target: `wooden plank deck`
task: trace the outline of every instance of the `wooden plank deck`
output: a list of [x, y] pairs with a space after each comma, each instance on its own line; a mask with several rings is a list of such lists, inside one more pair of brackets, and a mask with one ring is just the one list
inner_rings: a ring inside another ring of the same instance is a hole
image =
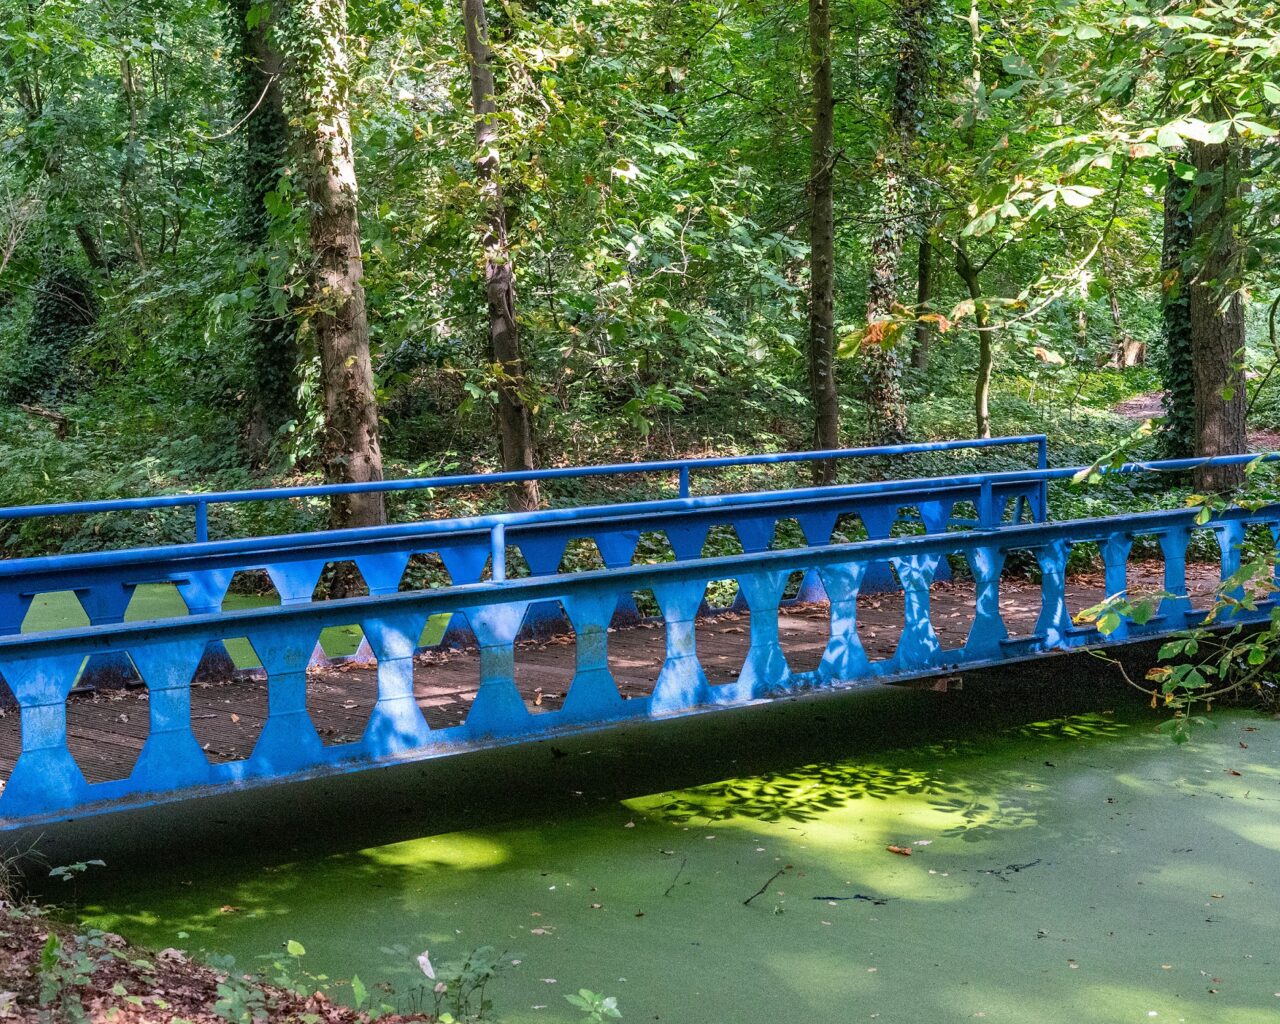
[[[149, 722], [148, 691], [138, 688], [73, 696], [68, 703], [69, 748], [91, 783], [128, 776], [147, 738]], [[191, 703], [194, 733], [211, 761], [219, 764], [248, 757], [267, 717], [267, 683], [264, 679], [239, 678], [193, 683]], [[360, 737], [376, 699], [376, 668], [347, 664], [308, 673], [308, 708], [324, 743], [350, 742]], [[415, 695], [431, 728], [444, 728], [464, 721], [478, 686], [478, 654], [474, 649], [421, 653], [415, 660]], [[574, 641], [572, 635], [517, 645], [516, 685], [531, 711], [560, 709], [574, 673]], [[661, 623], [647, 623], [609, 633], [610, 667], [623, 698], [636, 699], [650, 695], [664, 659], [665, 640]], [[749, 614], [728, 612], [697, 622], [697, 647], [704, 670], [712, 686], [735, 680], [749, 647]], [[818, 665], [829, 638], [828, 610], [823, 606], [795, 606], [780, 613], [779, 628], [782, 647], [795, 671], [811, 670]], [[901, 592], [859, 597], [858, 632], [871, 659], [891, 657], [901, 629], [904, 608]], [[944, 648], [955, 649], [964, 644], [972, 621], [973, 587], [965, 582], [936, 583], [931, 592], [932, 623]], [[1002, 585], [1001, 611], [1011, 635], [1026, 635], [1033, 630], [1040, 608], [1039, 584], [1006, 580]], [[7, 779], [20, 750], [19, 716], [15, 710], [0, 710], [0, 779]], [[1101, 575], [1072, 577], [1067, 588], [1069, 608], [1074, 614], [1105, 597]], [[1160, 590], [1162, 566], [1157, 562], [1130, 565], [1130, 593]], [[1188, 566], [1188, 588], [1193, 596], [1210, 594], [1218, 581], [1217, 565]]]

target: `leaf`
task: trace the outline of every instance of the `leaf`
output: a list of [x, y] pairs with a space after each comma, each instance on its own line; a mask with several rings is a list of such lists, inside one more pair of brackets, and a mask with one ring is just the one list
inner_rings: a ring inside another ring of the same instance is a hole
[[289, 939], [286, 944], [287, 953], [291, 956], [298, 957], [305, 955], [305, 948], [297, 940]]
[[353, 975], [350, 982], [356, 1007], [358, 1009], [368, 999], [368, 991], [365, 985], [357, 975]]
[[1263, 95], [1267, 101], [1271, 103], [1280, 104], [1280, 87], [1271, 82], [1264, 82], [1262, 86]]
[[1047, 364], [1060, 366], [1065, 365], [1066, 361], [1062, 355], [1039, 346], [1033, 347], [1033, 353], [1036, 359]]

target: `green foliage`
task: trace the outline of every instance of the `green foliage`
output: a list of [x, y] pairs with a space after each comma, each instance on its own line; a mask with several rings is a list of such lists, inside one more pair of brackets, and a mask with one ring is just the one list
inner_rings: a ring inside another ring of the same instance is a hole
[[617, 1006], [617, 997], [605, 997], [588, 989], [582, 988], [575, 994], [566, 995], [565, 999], [573, 1006], [586, 1014], [585, 1020], [596, 1024], [613, 1019], [620, 1019], [622, 1015]]
[[28, 328], [24, 337], [12, 335], [0, 339], [0, 384], [6, 402], [57, 403], [84, 383], [83, 346], [90, 339], [98, 318], [98, 303], [91, 284], [74, 266], [56, 264], [43, 274], [35, 285]]

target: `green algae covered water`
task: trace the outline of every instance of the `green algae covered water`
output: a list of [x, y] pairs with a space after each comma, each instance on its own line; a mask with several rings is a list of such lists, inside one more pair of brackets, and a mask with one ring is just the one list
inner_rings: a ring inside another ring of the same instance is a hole
[[[432, 808], [452, 798], [426, 785], [415, 807], [369, 807], [370, 816], [418, 814], [421, 837], [360, 847], [358, 820], [328, 831], [328, 844], [257, 856], [231, 838], [211, 864], [160, 871], [121, 864], [80, 896], [82, 917], [151, 946], [232, 953], [245, 966], [292, 939], [306, 946], [305, 967], [339, 980], [358, 974], [380, 999], [406, 1010], [420, 1004], [427, 981], [415, 959], [424, 949], [438, 965], [490, 944], [519, 961], [489, 986], [497, 1019], [522, 1024], [581, 1020], [563, 997], [584, 987], [617, 998], [625, 1021], [927, 1024], [978, 1019], [1013, 1024], [1150, 1021], [1255, 1024], [1280, 1019], [1280, 721], [1242, 713], [1223, 714], [1189, 746], [1175, 747], [1137, 710], [1098, 710], [1052, 718], [1011, 715], [989, 727], [899, 715], [921, 742], [865, 741], [874, 705], [829, 706], [794, 704], [789, 750], [758, 750], [769, 731], [719, 723], [704, 736], [706, 760], [714, 766], [750, 765], [752, 771], [661, 791], [627, 792], [642, 783], [629, 753], [601, 736], [585, 747], [537, 752], [515, 775], [548, 799], [516, 799], [499, 824], [484, 826], [483, 796], [463, 816], [476, 824], [431, 835]], [[608, 796], [591, 783], [608, 778]]]

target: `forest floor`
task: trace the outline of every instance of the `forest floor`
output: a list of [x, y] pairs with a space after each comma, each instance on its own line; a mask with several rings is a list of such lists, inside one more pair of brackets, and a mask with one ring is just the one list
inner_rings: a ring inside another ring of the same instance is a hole
[[[34, 903], [6, 898], [0, 900], [0, 1021], [45, 1022], [72, 1021], [119, 1024], [222, 1024], [241, 1017], [287, 1024], [368, 1024], [371, 1016], [330, 1000], [322, 991], [302, 993], [236, 973], [220, 971], [188, 957], [184, 952], [170, 947], [157, 952], [135, 948], [118, 935], [94, 929], [79, 929], [52, 919]], [[432, 1014], [391, 1015], [377, 1017], [385, 1024], [434, 1021]]]
[[[1111, 411], [1134, 421], [1139, 422], [1164, 415], [1164, 394], [1160, 392], [1150, 392], [1131, 397], [1113, 406]], [[1280, 449], [1280, 431], [1262, 428], [1250, 428], [1248, 432], [1249, 447], [1256, 451], [1268, 451]]]

